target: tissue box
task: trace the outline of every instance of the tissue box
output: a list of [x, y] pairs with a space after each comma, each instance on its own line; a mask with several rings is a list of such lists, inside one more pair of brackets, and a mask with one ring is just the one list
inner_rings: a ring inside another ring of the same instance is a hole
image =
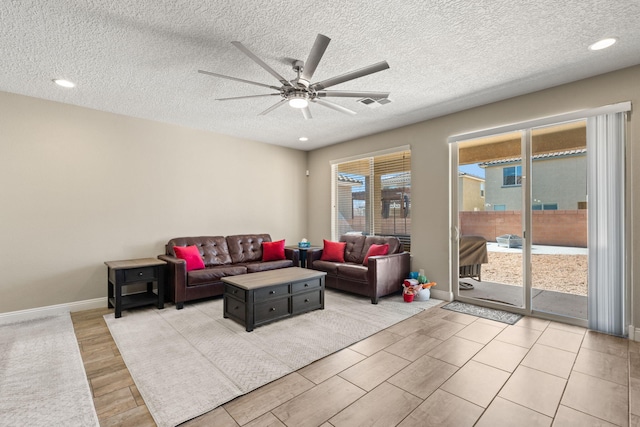
[[309, 243], [311, 242], [299, 242], [298, 245], [299, 248], [309, 248], [311, 244]]

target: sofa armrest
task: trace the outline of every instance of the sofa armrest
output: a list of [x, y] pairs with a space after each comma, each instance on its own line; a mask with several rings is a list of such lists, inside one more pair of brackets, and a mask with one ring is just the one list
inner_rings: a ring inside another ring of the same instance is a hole
[[165, 283], [168, 287], [168, 291], [166, 293], [176, 305], [176, 308], [181, 309], [186, 299], [187, 276], [186, 261], [170, 255], [159, 255], [158, 258], [168, 263], [166, 269], [167, 279]]
[[316, 249], [311, 249], [307, 251], [307, 259], [306, 264], [308, 269], [313, 269], [313, 262], [319, 260], [320, 260], [321, 256], [322, 256], [323, 250], [322, 248], [314, 248]]
[[285, 248], [285, 258], [293, 261], [293, 265], [296, 267], [299, 266], [299, 262], [300, 258], [299, 251], [298, 249], [289, 248]]
[[402, 286], [403, 280], [409, 276], [410, 268], [410, 253], [406, 252], [380, 256], [373, 256], [368, 258], [368, 279], [369, 285], [373, 287], [372, 302], [377, 303], [377, 298], [401, 290]]

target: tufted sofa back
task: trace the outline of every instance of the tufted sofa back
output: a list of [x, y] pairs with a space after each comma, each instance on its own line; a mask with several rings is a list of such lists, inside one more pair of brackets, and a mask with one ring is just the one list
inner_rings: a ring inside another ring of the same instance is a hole
[[389, 244], [388, 254], [403, 253], [403, 245], [397, 237], [383, 236], [373, 236], [353, 235], [347, 234], [341, 236], [339, 240], [341, 242], [346, 242], [345, 253], [345, 261], [360, 264], [363, 262], [369, 247], [373, 244]]
[[204, 262], [205, 266], [209, 266], [231, 264], [232, 260], [226, 240], [224, 236], [203, 236], [199, 237], [184, 237], [171, 239], [166, 246], [166, 255], [175, 256], [174, 246], [190, 246], [195, 245], [199, 250]]
[[234, 264], [239, 263], [257, 261], [261, 261], [262, 257], [262, 242], [271, 242], [271, 238], [269, 234], [246, 234], [242, 235], [226, 236], [227, 245], [229, 249], [229, 253]]

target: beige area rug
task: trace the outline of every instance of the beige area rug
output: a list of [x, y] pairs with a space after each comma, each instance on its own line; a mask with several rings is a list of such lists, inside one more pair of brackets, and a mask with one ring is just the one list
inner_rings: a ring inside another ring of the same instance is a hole
[[0, 324], [0, 426], [95, 426], [99, 425], [79, 348], [69, 314], [65, 314], [21, 322]]
[[105, 316], [105, 320], [131, 374], [151, 414], [159, 426], [174, 426], [212, 410], [224, 403], [288, 374], [441, 302], [433, 299], [423, 302], [404, 303], [401, 294], [382, 298], [376, 306], [367, 298], [326, 290], [325, 309], [304, 314], [256, 328], [253, 332], [246, 332], [243, 326], [222, 316], [223, 303], [221, 298], [199, 303], [186, 304], [184, 310], [177, 310], [171, 305], [161, 311], [154, 307], [127, 311], [118, 320], [111, 314]]

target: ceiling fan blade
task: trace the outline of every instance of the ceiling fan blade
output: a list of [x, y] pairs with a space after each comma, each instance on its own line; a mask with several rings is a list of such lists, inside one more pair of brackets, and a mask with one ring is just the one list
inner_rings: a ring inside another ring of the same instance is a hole
[[280, 88], [275, 86], [271, 86], [266, 84], [238, 78], [224, 75], [207, 71], [202, 70], [198, 70], [198, 73], [200, 73], [213, 76], [227, 79], [241, 82], [251, 84], [276, 90], [280, 90]]
[[302, 107], [301, 111], [303, 115], [306, 120], [311, 119], [312, 119], [312, 116], [309, 108], [308, 106], [303, 108]]
[[378, 63], [334, 77], [311, 85], [311, 88], [315, 90], [320, 90], [342, 83], [384, 70], [390, 68], [388, 63], [385, 61], [383, 61]]
[[331, 39], [321, 34], [318, 34], [315, 41], [311, 51], [304, 65], [302, 74], [300, 78], [308, 83], [310, 83], [313, 75], [322, 57], [328, 46]]
[[291, 83], [282, 76], [267, 64], [259, 58], [243, 45], [238, 41], [233, 41], [232, 44], [259, 65], [271, 74], [285, 86], [292, 86]]
[[279, 107], [285, 104], [287, 101], [286, 99], [282, 99], [277, 103], [273, 105], [259, 114], [260, 115], [265, 115]]
[[312, 101], [319, 104], [337, 111], [348, 114], [353, 115], [358, 114], [354, 111], [347, 108], [331, 102], [317, 98]]
[[379, 99], [388, 98], [391, 92], [381, 92], [359, 91], [322, 91], [315, 94], [319, 97], [345, 97], [366, 98]]
[[271, 94], [252, 95], [246, 96], [231, 97], [221, 98], [217, 98], [215, 99], [219, 101], [234, 100], [239, 99], [256, 98], [260, 97], [277, 96], [282, 95], [279, 93], [273, 93]]

